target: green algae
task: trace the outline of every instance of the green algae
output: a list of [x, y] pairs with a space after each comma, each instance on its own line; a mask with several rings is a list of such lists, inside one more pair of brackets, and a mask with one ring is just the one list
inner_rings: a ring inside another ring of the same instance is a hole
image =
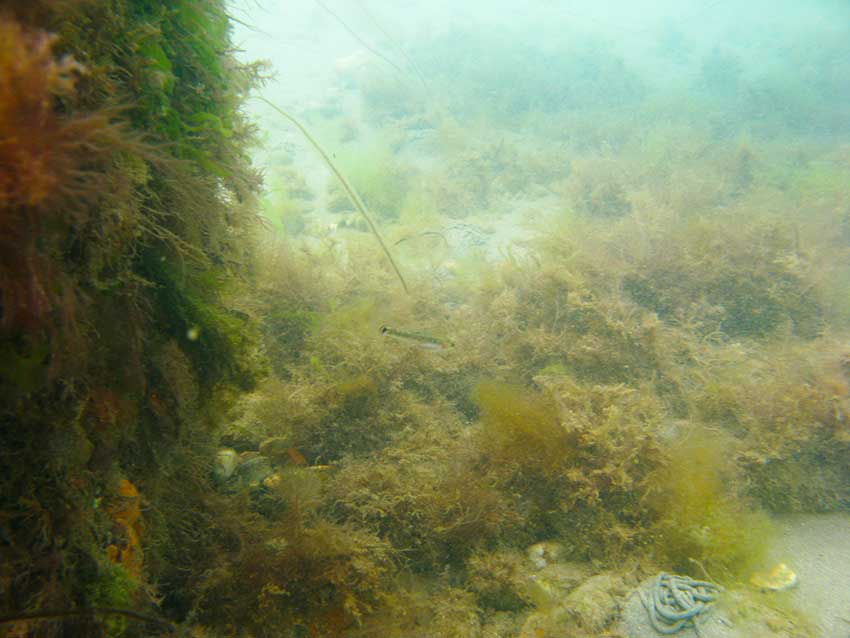
[[700, 569], [728, 583], [746, 578], [753, 569], [763, 561], [772, 538], [772, 526], [765, 513], [739, 499], [735, 492], [734, 466], [728, 462], [730, 452], [729, 444], [707, 433], [695, 433], [670, 448], [670, 458], [657, 477], [657, 487], [650, 498], [659, 515], [655, 528], [655, 550], [676, 573], [698, 574]]

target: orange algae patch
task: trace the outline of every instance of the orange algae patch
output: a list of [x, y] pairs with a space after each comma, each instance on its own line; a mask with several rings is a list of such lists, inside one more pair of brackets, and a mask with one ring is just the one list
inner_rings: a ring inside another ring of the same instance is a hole
[[122, 565], [130, 575], [136, 578], [141, 578], [143, 563], [143, 552], [140, 542], [142, 521], [141, 516], [141, 497], [136, 487], [128, 479], [122, 479], [119, 485], [116, 496], [108, 511], [114, 522], [113, 531], [113, 543], [107, 547], [107, 554], [111, 562]]
[[83, 68], [69, 57], [54, 59], [51, 49], [56, 37], [41, 31], [26, 31], [16, 22], [0, 19], [0, 40], [5, 44], [0, 49], [0, 169], [0, 204], [15, 204], [27, 206], [37, 206], [44, 203], [57, 189], [61, 181], [66, 178], [72, 167], [68, 162], [68, 149], [77, 143], [73, 136], [73, 126], [55, 113], [55, 96], [72, 93], [74, 86], [74, 74]]
[[92, 204], [103, 196], [109, 158], [114, 151], [130, 148], [119, 128], [111, 124], [108, 111], [80, 111], [74, 107], [78, 99], [76, 83], [86, 69], [71, 57], [53, 55], [57, 37], [42, 30], [28, 28], [0, 15], [0, 203], [0, 303], [3, 307], [0, 328], [34, 330], [46, 327], [57, 313], [67, 327], [74, 324], [75, 297], [61, 260], [74, 236], [93, 216]]

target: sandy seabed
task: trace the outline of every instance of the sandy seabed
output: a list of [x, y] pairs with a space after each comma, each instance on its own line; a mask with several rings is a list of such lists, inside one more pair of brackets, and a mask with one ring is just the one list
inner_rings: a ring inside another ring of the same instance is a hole
[[[776, 520], [777, 536], [765, 565], [766, 569], [780, 562], [788, 565], [798, 576], [797, 585], [791, 590], [777, 594], [766, 592], [765, 596], [776, 595], [789, 596], [791, 604], [816, 626], [818, 638], [850, 638], [850, 513], [784, 516]], [[717, 613], [713, 613], [701, 622], [698, 635], [690, 626], [675, 634], [676, 638], [689, 638], [694, 635], [703, 638], [752, 638], [775, 635], [787, 636], [786, 631], [774, 635], [768, 625], [752, 617], [746, 624], [730, 622], [719, 607]], [[631, 638], [658, 638], [659, 634], [650, 625], [637, 594], [629, 597], [623, 613], [619, 629], [621, 635]], [[654, 578], [643, 585], [649, 587]]]
[[779, 534], [770, 555], [774, 562], [786, 562], [798, 575], [798, 585], [789, 592], [795, 606], [804, 612], [819, 628], [821, 638], [850, 638], [850, 514], [846, 513], [817, 515], [799, 515], [782, 518], [778, 520]]

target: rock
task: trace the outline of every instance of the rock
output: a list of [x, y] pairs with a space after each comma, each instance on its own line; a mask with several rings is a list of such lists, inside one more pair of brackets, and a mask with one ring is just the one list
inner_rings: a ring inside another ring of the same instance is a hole
[[534, 601], [538, 610], [528, 616], [520, 633], [521, 638], [538, 638], [542, 636], [567, 636], [596, 634], [605, 629], [616, 620], [625, 586], [621, 578], [615, 574], [605, 573], [587, 578], [589, 567], [579, 564], [556, 564], [548, 566], [529, 577], [539, 586]]
[[577, 563], [553, 563], [533, 573], [528, 574], [526, 587], [524, 591], [524, 597], [532, 601], [539, 608], [544, 609], [561, 605], [569, 593], [589, 577], [590, 567]]
[[216, 481], [222, 483], [231, 478], [239, 464], [239, 455], [233, 448], [220, 448], [216, 454], [216, 461], [213, 471], [213, 475]]
[[595, 632], [599, 632], [613, 622], [617, 617], [619, 606], [618, 602], [627, 589], [619, 576], [609, 573], [602, 573], [588, 579], [567, 596], [562, 607], [565, 612], [581, 627]]

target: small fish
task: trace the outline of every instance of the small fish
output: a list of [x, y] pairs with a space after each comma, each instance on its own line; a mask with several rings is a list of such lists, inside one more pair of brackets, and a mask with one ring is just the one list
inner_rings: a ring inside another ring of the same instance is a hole
[[445, 350], [453, 346], [452, 342], [444, 340], [428, 335], [420, 333], [398, 330], [389, 327], [385, 325], [380, 328], [381, 334], [388, 337], [392, 337], [401, 340], [406, 341], [426, 350]]
[[403, 237], [395, 242], [394, 245], [396, 246], [404, 242], [412, 240], [418, 238], [431, 236], [438, 237], [444, 242], [447, 248], [450, 247], [447, 239], [443, 233], [438, 231], [424, 231]]

